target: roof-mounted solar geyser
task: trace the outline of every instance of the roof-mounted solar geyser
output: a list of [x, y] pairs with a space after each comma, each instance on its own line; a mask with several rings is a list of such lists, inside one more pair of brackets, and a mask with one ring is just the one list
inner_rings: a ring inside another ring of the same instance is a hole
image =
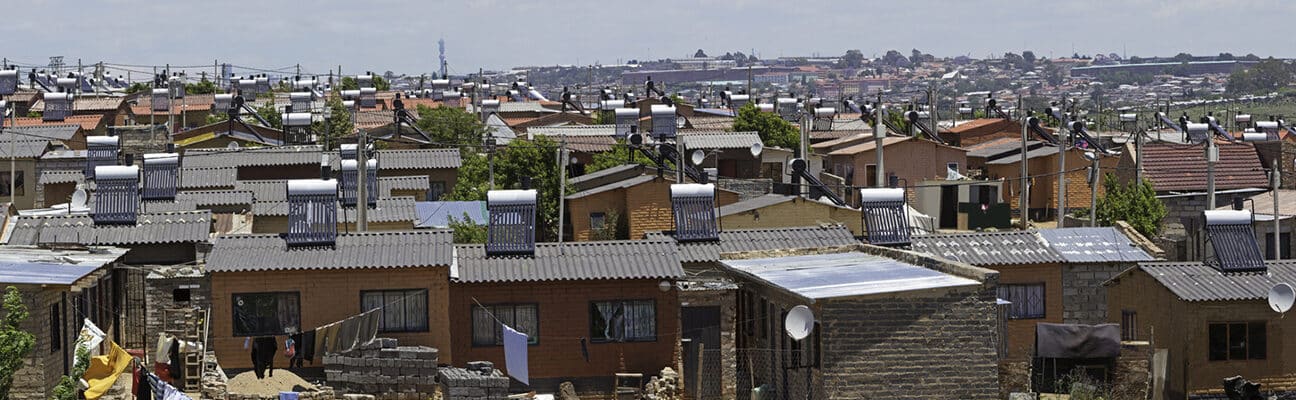
[[367, 108], [371, 108], [376, 107], [376, 93], [377, 89], [373, 87], [364, 87], [359, 90], [359, 101], [360, 107]]
[[[358, 195], [358, 161], [354, 159], [345, 159], [341, 161], [341, 170], [339, 175], [341, 185], [340, 202], [345, 207], [356, 207]], [[368, 207], [372, 208], [376, 206], [378, 188], [377, 181], [378, 163], [376, 159], [368, 159], [366, 163], [366, 195]]]
[[55, 81], [55, 85], [60, 88], [67, 92], [72, 92], [79, 88], [79, 81], [75, 78], [57, 78]]
[[488, 221], [486, 251], [488, 255], [528, 255], [535, 253], [535, 226], [537, 195], [537, 190], [490, 190], [487, 194]]
[[87, 146], [86, 161], [86, 165], [84, 173], [87, 179], [94, 179], [96, 168], [102, 166], [109, 166], [116, 165], [120, 146], [119, 137], [115, 136], [88, 136], [86, 139]]
[[1278, 140], [1278, 134], [1282, 127], [1280, 121], [1255, 121], [1255, 131], [1266, 134], [1267, 140]]
[[168, 88], [172, 96], [177, 99], [182, 99], [186, 96], [184, 78], [177, 76], [172, 76], [168, 81]]
[[136, 223], [139, 195], [138, 177], [139, 173], [138, 167], [132, 166], [124, 166], [108, 165], [95, 168], [96, 185], [93, 193], [95, 201], [91, 215], [93, 222], [97, 225], [132, 225]]
[[449, 91], [450, 85], [451, 83], [449, 79], [434, 79], [429, 83], [431, 83], [432, 95], [434, 100], [444, 100], [446, 92]]
[[744, 94], [729, 94], [728, 97], [728, 103], [730, 108], [734, 110], [739, 109], [745, 105], [750, 102], [750, 95]]
[[303, 110], [308, 111], [312, 109], [312, 104], [315, 99], [315, 93], [307, 91], [309, 92], [295, 92], [289, 93], [289, 97], [290, 103], [294, 111], [295, 110], [301, 111]]
[[152, 153], [144, 155], [143, 181], [143, 190], [142, 199], [147, 200], [174, 200], [176, 196], [179, 165], [179, 155], [175, 153]]
[[289, 222], [288, 231], [282, 235], [289, 246], [326, 246], [335, 244], [337, 232], [337, 180], [300, 179], [287, 181], [287, 197], [289, 208], [288, 218]]
[[1200, 143], [1210, 138], [1210, 126], [1206, 123], [1186, 123], [1185, 125], [1188, 138], [1191, 142]]
[[711, 184], [672, 184], [670, 190], [675, 228], [675, 238], [679, 241], [695, 241], [718, 240], [717, 217], [715, 213], [715, 186]]
[[600, 105], [600, 109], [604, 111], [613, 111], [619, 108], [625, 108], [625, 100], [608, 99], [601, 101]]
[[834, 118], [837, 113], [835, 108], [831, 107], [815, 107], [813, 111], [814, 117], [814, 122], [812, 125], [812, 130], [817, 131], [828, 131], [832, 130]]
[[310, 127], [312, 120], [312, 114], [309, 112], [291, 112], [291, 113], [282, 113], [282, 123], [285, 128], [294, 127]]
[[1203, 215], [1205, 222], [1206, 236], [1214, 253], [1213, 258], [1208, 258], [1206, 262], [1217, 267], [1221, 272], [1245, 272], [1264, 271], [1266, 266], [1252, 227], [1253, 218], [1251, 212], [1247, 210], [1204, 210]]
[[905, 246], [910, 244], [910, 231], [905, 194], [905, 190], [898, 188], [867, 188], [860, 190], [860, 199], [862, 219], [867, 232], [866, 237], [870, 244], [889, 246]]
[[762, 112], [773, 113], [774, 111], [774, 105], [769, 103], [758, 103], [757, 106], [758, 111]]
[[270, 82], [268, 77], [263, 76], [255, 78], [255, 85], [257, 93], [268, 93], [271, 91]]
[[639, 113], [639, 109], [635, 108], [618, 108], [614, 110], [615, 133], [617, 138], [627, 138], [638, 124]]
[[18, 77], [18, 71], [15, 69], [7, 69], [3, 70], [0, 70], [0, 96], [6, 96], [13, 95], [17, 90], [19, 78]]
[[652, 132], [653, 136], [658, 139], [663, 139], [674, 138], [676, 134], [677, 125], [676, 109], [674, 106], [663, 104], [655, 104], [651, 106]]
[[234, 95], [232, 94], [215, 94], [214, 97], [213, 112], [228, 110], [232, 107]]
[[790, 121], [795, 121], [797, 118], [797, 102], [795, 98], [777, 98], [775, 102], [775, 109], [780, 116], [785, 120]]
[[151, 110], [157, 112], [168, 112], [170, 109], [170, 94], [168, 90], [169, 89], [161, 88], [151, 90], [150, 102], [151, 100]]
[[480, 101], [481, 112], [486, 115], [498, 113], [500, 108], [500, 101], [496, 99], [484, 99]]
[[56, 93], [43, 93], [43, 100], [45, 104], [45, 108], [42, 114], [42, 121], [63, 121], [71, 114], [74, 98], [72, 93], [58, 92]]
[[374, 87], [374, 75], [370, 74], [365, 74], [363, 75], [357, 75], [355, 78], [357, 86], [361, 88], [370, 88]]

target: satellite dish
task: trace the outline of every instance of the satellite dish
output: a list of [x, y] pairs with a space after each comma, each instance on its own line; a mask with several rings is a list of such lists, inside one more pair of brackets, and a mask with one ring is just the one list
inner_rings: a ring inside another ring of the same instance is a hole
[[750, 152], [753, 157], [759, 157], [763, 150], [763, 145], [760, 141], [752, 144], [750, 148]]
[[227, 149], [237, 149], [240, 147], [237, 141], [232, 141], [227, 145]]
[[701, 165], [705, 159], [706, 155], [702, 150], [694, 150], [691, 155], [691, 160], [694, 165]]
[[629, 142], [633, 145], [639, 145], [643, 144], [643, 137], [637, 134], [633, 134], [629, 136]]
[[812, 333], [814, 324], [814, 318], [813, 313], [807, 306], [799, 305], [790, 309], [785, 319], [785, 328], [789, 336], [795, 340], [799, 341], [804, 339]]
[[1296, 292], [1290, 284], [1286, 283], [1278, 283], [1269, 290], [1268, 297], [1268, 302], [1270, 306], [1275, 312], [1284, 313], [1291, 309], [1296, 298]]
[[71, 196], [71, 200], [69, 205], [69, 209], [87, 208], [88, 195], [85, 189], [77, 188]]

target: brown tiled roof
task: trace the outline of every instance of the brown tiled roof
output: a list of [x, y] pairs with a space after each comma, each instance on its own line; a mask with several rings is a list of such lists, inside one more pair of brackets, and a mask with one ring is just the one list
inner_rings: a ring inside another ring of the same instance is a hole
[[[1151, 143], [1143, 147], [1143, 164], [1144, 176], [1151, 181], [1156, 191], [1205, 191], [1207, 183], [1206, 162], [1204, 144], [1190, 145], [1166, 143]], [[1248, 143], [1233, 143], [1223, 142], [1218, 144], [1219, 160], [1215, 167], [1215, 189], [1222, 190], [1249, 188], [1262, 188], [1270, 186], [1263, 166], [1253, 146]]]
[[[997, 124], [1011, 124], [1011, 121], [998, 118], [981, 118], [961, 123], [944, 131], [946, 133], [958, 134], [975, 130]], [[1008, 125], [1004, 125], [1005, 129]]]
[[[123, 101], [123, 97], [77, 97], [73, 102], [71, 111], [78, 112], [114, 111], [120, 107]], [[45, 105], [44, 100], [37, 100], [30, 108], [31, 111], [43, 112]]]
[[96, 129], [103, 118], [103, 115], [72, 115], [67, 117], [62, 121], [45, 121], [39, 117], [19, 117], [15, 119], [15, 126], [30, 126], [53, 125], [78, 124], [84, 130], [90, 131]]

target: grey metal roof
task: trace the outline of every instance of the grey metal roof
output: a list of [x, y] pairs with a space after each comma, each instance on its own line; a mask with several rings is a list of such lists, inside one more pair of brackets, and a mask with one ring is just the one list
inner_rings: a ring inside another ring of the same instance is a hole
[[[1034, 149], [1028, 150], [1027, 155], [1028, 160], [1040, 157], [1045, 157], [1058, 154], [1058, 148], [1053, 146], [1042, 146]], [[1021, 161], [1020, 154], [1015, 155], [1017, 156], [1009, 156], [987, 161], [987, 165], [1003, 165], [1019, 163]]]
[[52, 140], [65, 141], [74, 137], [77, 132], [81, 129], [81, 125], [77, 124], [60, 124], [52, 125], [40, 125], [13, 127], [5, 127], [4, 133], [0, 133], [0, 142], [7, 143], [9, 135], [15, 135], [21, 140], [34, 140], [39, 139], [48, 141]]
[[926, 253], [934, 256], [979, 266], [1060, 263], [1066, 260], [1055, 252], [1034, 231], [1006, 231], [1004, 232], [985, 232], [958, 234], [921, 235], [912, 237], [911, 249], [916, 252]]
[[430, 189], [430, 184], [427, 176], [414, 176], [379, 177], [377, 183], [380, 197], [391, 197], [392, 190], [421, 191], [426, 191]]
[[321, 160], [322, 147], [317, 145], [296, 145], [294, 146], [262, 147], [253, 148], [245, 147], [236, 149], [220, 148], [211, 149], [199, 148], [186, 150], [182, 158], [182, 164], [184, 168], [211, 168], [253, 166], [274, 166], [319, 164]]
[[506, 145], [507, 143], [518, 136], [497, 114], [492, 113], [487, 119], [486, 124], [489, 130], [489, 135], [495, 140], [497, 145]]
[[1224, 273], [1214, 267], [1198, 262], [1161, 262], [1141, 263], [1138, 268], [1147, 273], [1181, 299], [1191, 301], [1267, 300], [1268, 291], [1276, 284], [1282, 282], [1296, 282], [1296, 260], [1283, 260], [1281, 261], [1265, 261], [1269, 273], [1259, 272], [1242, 273], [1236, 272]]
[[769, 194], [719, 207], [719, 216], [726, 216], [739, 213], [758, 209], [787, 202], [793, 201], [797, 196], [774, 194]]
[[785, 290], [803, 298], [813, 301], [825, 299], [905, 292], [942, 288], [980, 285], [979, 281], [944, 273], [892, 259], [859, 252], [839, 253], [721, 261], [724, 267], [739, 274]]
[[484, 225], [488, 223], [488, 212], [484, 201], [429, 201], [425, 202], [416, 202], [415, 206], [417, 217], [416, 228], [446, 228], [449, 224], [449, 219], [463, 220], [466, 214], [467, 219], [479, 225]]
[[501, 102], [498, 113], [523, 112], [557, 113], [560, 111], [544, 107], [540, 102], [508, 102]]
[[187, 202], [199, 206], [249, 205], [253, 203], [253, 193], [249, 191], [233, 190], [198, 190], [194, 191], [181, 191], [177, 193], [176, 202]]
[[567, 184], [574, 186], [580, 186], [584, 183], [616, 175], [625, 174], [631, 176], [642, 174], [643, 166], [639, 164], [623, 164], [616, 166], [607, 168], [568, 179]]
[[[845, 226], [812, 227], [796, 227], [732, 230], [721, 230], [718, 241], [678, 242], [680, 260], [687, 263], [719, 261], [721, 253], [787, 249], [854, 245], [859, 243]], [[648, 238], [672, 238], [668, 233], [655, 232], [647, 234]]]
[[349, 233], [338, 234], [334, 247], [289, 248], [281, 237], [273, 234], [220, 236], [215, 241], [211, 252], [207, 259], [207, 270], [214, 273], [225, 272], [283, 270], [369, 269], [448, 266], [453, 262], [452, 252], [453, 232], [446, 230], [422, 230], [418, 231], [404, 231]]
[[1113, 227], [1077, 227], [1039, 230], [1038, 233], [1052, 249], [1068, 262], [1077, 263], [1132, 262], [1152, 261], [1156, 259], [1136, 245], [1125, 235]]
[[55, 285], [71, 285], [82, 278], [120, 259], [129, 249], [109, 247], [96, 248], [91, 251], [85, 250], [61, 250], [47, 249], [30, 246], [0, 246], [0, 283], [8, 284]]
[[[969, 149], [967, 153], [967, 157], [973, 157], [990, 158], [1002, 155], [1008, 153], [1015, 155], [1020, 159], [1021, 142], [1020, 139], [1005, 138], [1003, 139], [992, 141], [983, 145], [974, 146]], [[1031, 140], [1027, 142], [1028, 155], [1030, 150], [1039, 148], [1042, 142]], [[1056, 147], [1049, 147], [1050, 148], [1056, 152]]]
[[413, 149], [409, 150], [381, 150], [376, 153], [380, 169], [385, 170], [428, 169], [442, 169], [459, 168], [463, 163], [458, 149]]
[[[49, 146], [49, 141], [45, 140], [32, 140], [25, 138], [21, 138], [16, 140], [11, 141], [4, 139], [0, 139], [0, 158], [8, 158], [12, 157], [22, 159], [36, 159], [43, 155]], [[12, 154], [10, 151], [12, 147]]]
[[678, 133], [678, 139], [684, 143], [686, 149], [749, 149], [753, 144], [762, 142], [757, 132], [700, 131], [680, 130]]
[[[379, 198], [375, 208], [369, 208], [366, 216], [369, 222], [388, 222], [417, 221], [414, 198], [409, 196], [387, 198]], [[287, 216], [289, 208], [288, 201], [258, 201], [252, 204], [252, 214], [258, 216]], [[356, 221], [356, 211], [352, 208], [345, 208], [338, 204], [338, 216], [339, 222], [351, 223]]]
[[669, 279], [683, 276], [683, 271], [673, 242], [665, 240], [633, 240], [629, 241], [596, 241], [563, 243], [561, 254], [558, 243], [537, 243], [534, 256], [487, 257], [484, 245], [455, 245], [459, 278], [457, 282], [472, 283], [596, 280], [611, 279]]
[[67, 160], [86, 159], [87, 150], [58, 149], [60, 150], [53, 150], [45, 152], [40, 158], [42, 160]]
[[255, 201], [260, 202], [282, 202], [287, 201], [287, 180], [238, 180], [233, 183], [234, 190], [247, 191], [251, 192]]
[[80, 184], [85, 182], [83, 171], [77, 170], [45, 170], [40, 173], [38, 180], [39, 184], [75, 183]]
[[144, 213], [138, 214], [136, 225], [95, 225], [90, 216], [85, 215], [35, 216], [21, 216], [17, 218], [8, 243], [12, 245], [35, 245], [43, 243], [77, 243], [85, 245], [122, 245], [203, 242], [209, 239], [211, 215], [208, 210], [199, 211]]
[[640, 175], [624, 180], [596, 187], [583, 191], [568, 195], [565, 199], [577, 199], [596, 194], [619, 189], [623, 189], [653, 181], [657, 177], [650, 175]]
[[559, 136], [567, 136], [571, 137], [580, 136], [614, 136], [616, 133], [616, 125], [612, 124], [603, 124], [599, 125], [576, 125], [554, 126], [539, 126], [528, 128], [526, 132], [530, 135], [558, 137]]
[[182, 168], [180, 171], [180, 180], [177, 186], [182, 189], [223, 188], [234, 187], [237, 179], [237, 168], [231, 167], [224, 167], [222, 168]]

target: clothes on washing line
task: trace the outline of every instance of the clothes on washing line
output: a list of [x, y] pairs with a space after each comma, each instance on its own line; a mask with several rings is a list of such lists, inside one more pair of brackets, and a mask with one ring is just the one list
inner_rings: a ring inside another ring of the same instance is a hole
[[169, 369], [171, 376], [173, 382], [183, 382], [184, 376], [183, 359], [180, 355], [180, 349], [181, 345], [179, 340], [172, 340], [170, 349], [169, 350]]
[[146, 375], [153, 397], [149, 400], [193, 400], [181, 391], [167, 383], [158, 377], [151, 375]]
[[273, 376], [273, 360], [278, 348], [278, 345], [274, 337], [259, 337], [254, 339], [251, 354], [254, 367], [254, 373], [258, 379], [263, 379], [266, 375], [266, 370], [270, 370], [268, 376]]
[[156, 346], [154, 361], [158, 363], [166, 364], [170, 364], [170, 355], [169, 350], [174, 340], [174, 338], [164, 333], [158, 333], [158, 340]]
[[289, 337], [293, 342], [293, 350], [295, 354], [290, 360], [289, 367], [303, 367], [303, 361], [310, 361], [313, 365], [315, 339], [316, 337], [316, 331], [312, 330], [307, 332], [296, 334]]

